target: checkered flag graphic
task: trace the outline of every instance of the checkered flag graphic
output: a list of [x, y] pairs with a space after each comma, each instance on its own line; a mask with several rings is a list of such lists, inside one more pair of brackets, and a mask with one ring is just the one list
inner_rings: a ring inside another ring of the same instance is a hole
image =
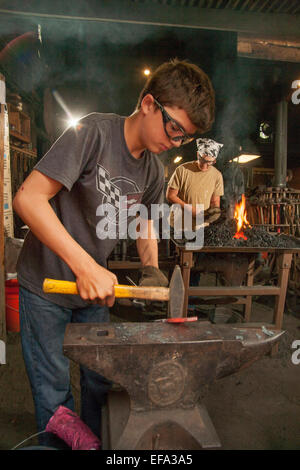
[[97, 178], [97, 185], [98, 189], [106, 198], [106, 202], [111, 204], [117, 209], [119, 209], [120, 203], [121, 192], [119, 188], [110, 181], [110, 175], [108, 171], [100, 165], [98, 165]]

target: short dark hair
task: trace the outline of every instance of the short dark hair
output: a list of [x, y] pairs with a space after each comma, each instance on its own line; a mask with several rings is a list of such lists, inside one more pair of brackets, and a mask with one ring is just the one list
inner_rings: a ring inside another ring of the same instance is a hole
[[205, 72], [196, 65], [185, 61], [181, 61], [177, 59], [173, 59], [168, 62], [164, 63], [157, 68], [147, 81], [143, 89], [140, 94], [137, 105], [137, 109], [140, 108], [142, 100], [147, 94], [151, 94], [161, 105], [171, 107], [175, 106], [185, 110], [190, 120], [197, 128], [200, 133], [204, 133], [210, 130], [214, 121], [215, 113], [215, 93], [211, 81]]

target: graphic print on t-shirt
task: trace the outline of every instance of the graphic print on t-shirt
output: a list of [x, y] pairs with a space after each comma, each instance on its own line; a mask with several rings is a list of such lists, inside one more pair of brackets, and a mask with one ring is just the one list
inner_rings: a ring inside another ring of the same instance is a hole
[[[103, 195], [102, 204], [111, 204], [115, 209], [117, 217], [119, 212], [126, 211], [134, 204], [140, 204], [142, 199], [143, 194], [136, 182], [125, 177], [121, 176], [110, 178], [110, 174], [104, 167], [97, 163], [97, 189]], [[118, 217], [115, 222], [118, 224]]]

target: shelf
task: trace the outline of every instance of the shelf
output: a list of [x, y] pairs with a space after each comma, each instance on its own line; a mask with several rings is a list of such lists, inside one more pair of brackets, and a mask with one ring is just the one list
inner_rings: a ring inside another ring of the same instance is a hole
[[[290, 224], [267, 224], [269, 223], [261, 224], [254, 224], [256, 223], [252, 224], [253, 226], [258, 227], [285, 227], [287, 228], [291, 226]], [[295, 225], [296, 227], [296, 224]]]
[[12, 145], [10, 145], [10, 149], [13, 151], [21, 153], [27, 155], [32, 158], [36, 158], [37, 156], [37, 155], [36, 151], [26, 149], [22, 148]]
[[17, 139], [27, 143], [31, 143], [31, 127], [30, 118], [27, 114], [22, 111], [19, 111], [17, 107], [9, 103], [7, 105], [9, 120], [9, 131], [10, 135]]
[[300, 200], [295, 200], [297, 201], [281, 202], [267, 202], [263, 204], [248, 204], [252, 207], [260, 207], [267, 208], [272, 206], [285, 205], [289, 206], [300, 205]]
[[10, 129], [9, 134], [14, 137], [26, 143], [30, 143], [31, 142], [31, 138]]

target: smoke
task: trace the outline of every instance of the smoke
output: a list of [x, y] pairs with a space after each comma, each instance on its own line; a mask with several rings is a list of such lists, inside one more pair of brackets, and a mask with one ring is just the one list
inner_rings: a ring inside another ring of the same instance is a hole
[[265, 79], [262, 70], [256, 68], [251, 64], [236, 59], [229, 64], [224, 63], [219, 65], [214, 76], [214, 81], [216, 88], [220, 92], [217, 98], [219, 101], [219, 113], [217, 117], [215, 130], [216, 136], [224, 145], [220, 157], [219, 163], [223, 165], [236, 156], [237, 156], [241, 149], [250, 152], [249, 144], [253, 153], [257, 150], [258, 127], [260, 116], [261, 103], [264, 97], [265, 85]]

